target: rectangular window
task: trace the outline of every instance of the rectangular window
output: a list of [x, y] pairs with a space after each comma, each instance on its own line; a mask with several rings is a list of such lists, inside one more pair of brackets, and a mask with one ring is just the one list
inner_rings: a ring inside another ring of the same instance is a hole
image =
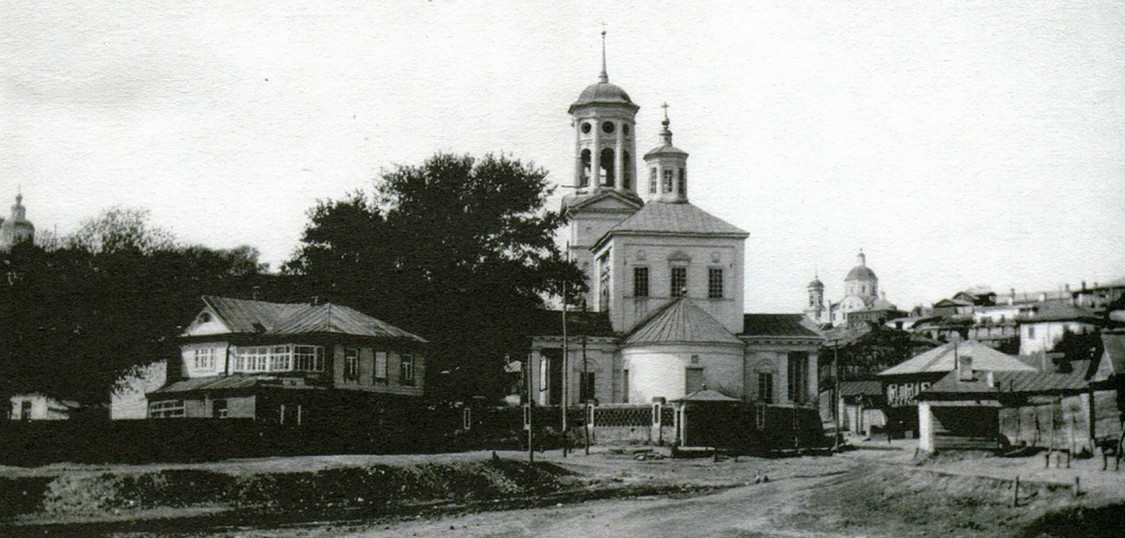
[[292, 356], [290, 346], [286, 345], [282, 346], [275, 346], [271, 348], [269, 363], [269, 371], [287, 371], [292, 370]]
[[609, 254], [608, 253], [599, 258], [599, 311], [609, 311], [610, 285]]
[[194, 350], [194, 365], [196, 370], [212, 370], [215, 365], [215, 348], [198, 348]]
[[595, 375], [593, 372], [580, 373], [579, 400], [581, 402], [585, 402], [594, 399], [596, 394]]
[[234, 370], [244, 372], [260, 372], [267, 371], [269, 366], [268, 362], [269, 356], [269, 348], [265, 346], [255, 346], [251, 347], [238, 348], [236, 353], [235, 366]]
[[344, 351], [344, 366], [343, 377], [345, 381], [357, 381], [359, 376], [359, 350], [355, 348], [346, 348]]
[[769, 372], [759, 372], [758, 377], [758, 394], [759, 400], [770, 404], [773, 400], [773, 374]]
[[687, 267], [672, 267], [671, 270], [670, 295], [673, 297], [682, 297], [686, 296], [687, 286]]
[[629, 374], [629, 370], [623, 370], [622, 389], [622, 403], [629, 403], [629, 387], [630, 383]]
[[20, 420], [31, 420], [32, 416], [32, 402], [29, 400], [23, 400], [20, 405]]
[[681, 196], [686, 196], [686, 168], [680, 168], [679, 171], [678, 183], [679, 191]]
[[788, 355], [788, 393], [790, 401], [798, 403], [803, 403], [807, 398], [807, 371], [808, 353], [804, 352], [790, 352]]
[[1035, 327], [1033, 326], [1028, 326], [1028, 330], [1027, 335], [1028, 333], [1028, 339], [1034, 339], [1035, 337]]
[[415, 372], [414, 358], [410, 355], [403, 355], [400, 362], [400, 383], [404, 385], [415, 385], [415, 380], [414, 376]]
[[673, 170], [663, 170], [663, 192], [668, 193], [672, 192], [673, 188]]
[[183, 400], [169, 400], [150, 403], [149, 414], [150, 418], [162, 418], [185, 417], [185, 406]]
[[710, 268], [708, 272], [708, 297], [714, 299], [723, 298], [723, 270], [720, 268]]
[[649, 297], [649, 271], [648, 267], [634, 267], [633, 276], [633, 295], [636, 297]]
[[317, 372], [324, 372], [324, 350], [323, 346], [296, 345], [293, 348], [293, 353], [294, 369], [298, 371]]
[[651, 171], [649, 189], [650, 194], [656, 194], [658, 191], [658, 184], [657, 169], [652, 167]]
[[388, 371], [388, 356], [387, 352], [376, 352], [374, 362], [374, 379], [386, 382]]

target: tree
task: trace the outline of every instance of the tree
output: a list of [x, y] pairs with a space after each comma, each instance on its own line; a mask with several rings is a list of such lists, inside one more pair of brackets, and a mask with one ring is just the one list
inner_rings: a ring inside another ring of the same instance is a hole
[[359, 191], [337, 201], [323, 201], [313, 208], [297, 254], [287, 270], [304, 276], [314, 293], [358, 308], [418, 334], [432, 342], [426, 374], [431, 396], [442, 400], [480, 395], [499, 397], [504, 385], [503, 358], [526, 353], [533, 310], [542, 308], [544, 295], [559, 295], [565, 282], [578, 289], [585, 288], [580, 270], [562, 256], [554, 240], [554, 232], [565, 222], [562, 214], [544, 209], [551, 191], [545, 170], [502, 156], [473, 157], [438, 154], [419, 166], [400, 166], [385, 173], [370, 196]]
[[178, 355], [177, 338], [183, 324], [198, 310], [200, 295], [236, 292], [258, 277], [264, 266], [257, 261], [257, 251], [249, 246], [224, 251], [176, 244], [170, 233], [151, 226], [144, 210], [113, 208], [84, 223], [79, 231], [47, 249], [32, 245], [18, 245], [2, 258], [8, 277], [0, 288], [0, 396], [30, 391], [88, 403], [105, 403], [117, 377], [137, 367]]

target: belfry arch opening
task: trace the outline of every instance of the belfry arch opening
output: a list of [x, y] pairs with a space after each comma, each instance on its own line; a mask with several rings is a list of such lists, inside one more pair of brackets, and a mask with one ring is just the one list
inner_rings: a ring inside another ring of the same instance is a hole
[[603, 148], [600, 154], [600, 170], [602, 181], [602, 186], [613, 187], [615, 184], [615, 154], [613, 148]]
[[590, 178], [591, 168], [591, 152], [588, 148], [581, 151], [581, 166], [582, 166], [579, 184], [580, 187], [588, 187]]

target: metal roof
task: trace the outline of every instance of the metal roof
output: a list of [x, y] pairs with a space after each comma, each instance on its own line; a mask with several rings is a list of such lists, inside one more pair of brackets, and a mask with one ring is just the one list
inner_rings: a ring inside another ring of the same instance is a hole
[[616, 233], [647, 233], [665, 235], [722, 235], [740, 238], [748, 237], [748, 233], [726, 222], [687, 202], [672, 202], [652, 201], [632, 215], [606, 232], [606, 237]]
[[732, 334], [720, 323], [688, 298], [680, 298], [659, 309], [646, 320], [641, 322], [633, 332], [625, 341], [625, 345], [633, 345], [663, 343], [710, 343], [743, 345], [742, 341]]
[[148, 394], [156, 394], [181, 393], [199, 390], [214, 390], [250, 388], [258, 386], [266, 386], [297, 390], [318, 390], [322, 388], [314, 385], [300, 384], [284, 384], [277, 382], [277, 378], [272, 375], [262, 375], [234, 374], [227, 376], [211, 376], [185, 379], [173, 382], [159, 388]]
[[972, 395], [976, 398], [983, 394], [1020, 393], [1042, 393], [1079, 392], [1085, 390], [1087, 386], [1086, 375], [1089, 365], [1088, 361], [1075, 361], [1070, 372], [1010, 371], [999, 371], [991, 372], [991, 384], [989, 384], [989, 373], [975, 370], [973, 380], [960, 380], [958, 372], [954, 371], [943, 377], [922, 394], [931, 396], [941, 396]]
[[866, 396], [878, 396], [882, 395], [882, 382], [877, 380], [867, 380], [865, 381], [841, 381], [839, 385], [840, 395], [841, 397], [865, 395]]
[[322, 333], [329, 333], [380, 338], [399, 338], [427, 342], [423, 338], [345, 306], [326, 303], [318, 305], [308, 304], [277, 303], [210, 296], [204, 296], [203, 300], [226, 325], [232, 333], [241, 333], [275, 335], [288, 335]]
[[1104, 333], [1101, 335], [1104, 347], [1103, 360], [1108, 359], [1109, 365], [1114, 375], [1125, 375], [1125, 334], [1121, 333]]
[[823, 338], [823, 334], [819, 332], [808, 318], [802, 314], [751, 313], [743, 315], [743, 329], [739, 336], [762, 337], [788, 337]]
[[1001, 352], [975, 340], [966, 340], [959, 342], [951, 342], [920, 354], [902, 363], [881, 372], [879, 376], [948, 372], [956, 369], [955, 362], [957, 357], [971, 357], [973, 370], [1008, 371], [1036, 371], [1034, 367], [1029, 366], [1015, 357]]

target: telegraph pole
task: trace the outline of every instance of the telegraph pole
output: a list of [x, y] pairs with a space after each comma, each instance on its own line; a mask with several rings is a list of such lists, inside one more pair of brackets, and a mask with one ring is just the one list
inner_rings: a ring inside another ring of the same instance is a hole
[[[562, 309], [562, 339], [561, 395], [560, 406], [561, 411], [562, 451], [563, 457], [567, 457], [568, 453], [567, 425], [568, 385], [569, 356], [567, 326], [568, 296], [568, 289], [567, 282], [564, 281], [563, 286]], [[569, 241], [566, 244], [566, 260], [569, 261]]]
[[[587, 346], [587, 334], [584, 330], [581, 337], [581, 342], [583, 373], [582, 380], [584, 397], [584, 415], [583, 424], [585, 444], [585, 455], [589, 456], [590, 446], [590, 400], [592, 396], [591, 392], [591, 387], [587, 387], [588, 379]], [[584, 299], [581, 303], [584, 320], [586, 317], [586, 311], [587, 305]]]
[[838, 349], [839, 339], [833, 340], [833, 367], [834, 387], [833, 394], [834, 398], [833, 407], [833, 413], [835, 421], [834, 446], [833, 451], [839, 453], [840, 443], [840, 435], [841, 426], [840, 407], [841, 403], [840, 392], [840, 374], [838, 356]]

